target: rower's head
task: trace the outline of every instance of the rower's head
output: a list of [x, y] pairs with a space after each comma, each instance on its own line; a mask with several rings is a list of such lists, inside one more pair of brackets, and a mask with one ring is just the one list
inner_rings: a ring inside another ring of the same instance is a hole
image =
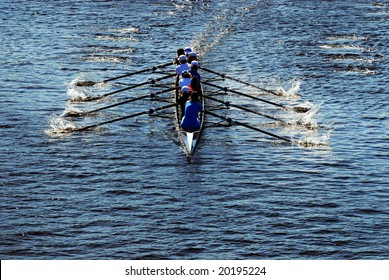
[[197, 70], [199, 67], [199, 62], [195, 60], [196, 61], [192, 61], [191, 64], [191, 69]]
[[181, 89], [182, 92], [185, 93], [189, 93], [190, 90], [188, 86], [183, 86]]
[[188, 55], [191, 51], [192, 53], [192, 51], [191, 47], [186, 47], [184, 50], [185, 54]]
[[193, 102], [197, 102], [199, 99], [199, 95], [197, 91], [192, 91], [190, 95], [190, 98]]
[[194, 75], [191, 79], [190, 85], [191, 83], [192, 87], [194, 85], [195, 86], [199, 86], [200, 82], [197, 76]]
[[189, 98], [190, 94], [190, 90], [188, 86], [183, 86], [181, 89], [181, 96], [184, 97], [185, 101], [186, 100]]
[[183, 48], [179, 48], [178, 50], [177, 48], [177, 57], [181, 56], [182, 55], [186, 55], [186, 54]]
[[184, 55], [180, 55], [179, 57], [179, 61], [182, 65], [183, 64], [187, 62], [187, 57]]
[[198, 60], [198, 56], [196, 52], [191, 52], [188, 54], [188, 58], [193, 61], [194, 60]]

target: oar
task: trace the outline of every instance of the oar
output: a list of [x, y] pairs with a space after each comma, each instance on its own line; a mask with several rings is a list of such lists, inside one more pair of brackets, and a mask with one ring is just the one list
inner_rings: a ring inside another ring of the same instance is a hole
[[234, 107], [244, 111], [248, 112], [268, 118], [279, 122], [283, 124], [283, 125], [287, 125], [287, 121], [286, 123], [284, 120], [259, 112], [244, 107], [239, 105], [233, 104], [229, 101], [226, 101], [226, 102], [210, 96], [203, 96], [207, 99], [214, 100], [212, 101], [218, 102], [225, 105], [227, 107]]
[[93, 125], [77, 128], [72, 131], [72, 132], [79, 131], [83, 131], [92, 129], [102, 125], [104, 125], [119, 121], [147, 114], [151, 114], [150, 115], [157, 111], [163, 110], [168, 108], [173, 107], [177, 105], [178, 104], [175, 103], [171, 104], [163, 106], [156, 108], [152, 108], [148, 110], [136, 113], [118, 118], [102, 122]]
[[229, 91], [236, 94], [247, 97], [253, 99], [276, 106], [282, 108], [286, 110], [291, 110], [295, 112], [302, 113], [304, 113], [310, 110], [310, 108], [298, 107], [288, 107], [284, 105], [273, 102], [257, 97], [241, 92], [234, 90], [226, 88], [228, 87], [223, 87], [216, 85], [215, 85], [211, 83], [202, 81], [204, 82], [201, 82], [205, 85], [211, 86], [222, 90], [226, 92]]
[[164, 64], [145, 69], [130, 73], [125, 74], [117, 77], [111, 78], [105, 80], [100, 82], [86, 81], [81, 81], [76, 83], [76, 86], [92, 86], [98, 83], [107, 83], [107, 82], [119, 79], [130, 76], [146, 72], [150, 71], [154, 71], [160, 68], [163, 68], [173, 64], [173, 62], [169, 62]]
[[95, 109], [90, 111], [84, 112], [71, 112], [67, 113], [62, 117], [77, 117], [86, 115], [94, 113], [102, 110], [107, 109], [125, 104], [133, 102], [150, 97], [153, 98], [157, 95], [174, 90], [178, 89], [176, 88], [169, 88], [164, 90], [156, 92], [153, 92], [149, 94], [140, 96], [135, 98], [125, 100], [121, 102], [109, 105]]
[[99, 99], [107, 97], [120, 92], [132, 89], [143, 86], [149, 84], [154, 84], [159, 81], [175, 76], [177, 75], [175, 74], [171, 74], [158, 78], [149, 80], [145, 82], [127, 87], [122, 89], [118, 90], [102, 95], [94, 97], [90, 97], [86, 99], [82, 100], [85, 101], [92, 101], [99, 100]]
[[245, 123], [235, 120], [231, 119], [231, 118], [219, 115], [209, 111], [206, 111], [206, 114], [208, 114], [212, 116], [217, 117], [229, 123], [233, 123], [239, 125], [253, 130], [259, 132], [273, 137], [290, 143], [294, 143], [294, 141], [288, 138], [277, 135], [263, 130]]
[[201, 68], [202, 70], [215, 74], [223, 78], [227, 78], [234, 81], [241, 83], [245, 85], [247, 85], [265, 92], [268, 93], [279, 96], [281, 95], [278, 93], [277, 92], [262, 88], [256, 85], [252, 84], [249, 83], [241, 80], [239, 80], [233, 77], [225, 75], [226, 74], [219, 73], [215, 71], [202, 67]]

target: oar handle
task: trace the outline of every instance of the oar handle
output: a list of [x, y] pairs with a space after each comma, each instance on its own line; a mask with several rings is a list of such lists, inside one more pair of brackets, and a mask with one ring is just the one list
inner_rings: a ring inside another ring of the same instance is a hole
[[149, 80], [145, 82], [135, 85], [124, 88], [119, 90], [102, 95], [90, 98], [89, 98], [85, 101], [95, 101], [112, 95], [120, 92], [132, 89], [143, 86], [149, 84], [154, 84], [158, 81], [172, 77], [176, 75], [177, 74], [171, 74], [158, 78]]
[[268, 115], [263, 113], [252, 110], [236, 104], [233, 104], [230, 102], [229, 101], [225, 102], [216, 98], [209, 96], [203, 96], [206, 98], [225, 105], [227, 107], [234, 107], [244, 111], [248, 112], [268, 118], [279, 122], [283, 124], [286, 124], [286, 122], [280, 119], [273, 116]]
[[74, 130], [72, 131], [76, 132], [88, 130], [95, 128], [99, 126], [108, 124], [126, 119], [127, 119], [143, 115], [148, 114], [152, 115], [151, 114], [157, 111], [163, 110], [168, 108], [173, 107], [177, 105], [176, 103], [172, 103], [172, 104], [167, 105], [156, 108], [151, 108], [148, 110], [136, 113], [118, 118], [111, 120], [88, 126], [77, 128]]
[[221, 119], [230, 123], [234, 123], [242, 126], [253, 130], [259, 132], [273, 137], [290, 143], [295, 143], [291, 139], [274, 134], [263, 130], [258, 128], [236, 120], [231, 119], [231, 118], [219, 115], [215, 113], [208, 111], [204, 111], [207, 112], [205, 113], [210, 115]]
[[203, 84], [211, 86], [222, 90], [227, 92], [228, 91], [232, 92], [233, 93], [247, 97], [253, 99], [266, 103], [282, 108], [287, 109], [289, 108], [285, 106], [284, 105], [272, 102], [264, 99], [246, 94], [235, 90], [229, 89], [225, 87], [218, 86], [208, 82], [202, 82]]
[[97, 112], [102, 110], [107, 109], [125, 104], [133, 102], [150, 97], [154, 97], [157, 95], [174, 90], [178, 89], [176, 88], [169, 88], [164, 90], [156, 92], [153, 92], [149, 94], [140, 96], [135, 98], [125, 100], [121, 102], [110, 105], [105, 106], [100, 108], [83, 113], [83, 115], [87, 115], [88, 114]]
[[[105, 83], [115, 80], [134, 75], [150, 71], [155, 71], [160, 68], [163, 68], [170, 65], [174, 65], [174, 62], [170, 62], [168, 63], [163, 64], [155, 66], [154, 66], [151, 68], [149, 68], [145, 69], [130, 73], [125, 74], [120, 76], [107, 79], [103, 81], [102, 82]], [[76, 83], [76, 86], [92, 86], [96, 84], [100, 83], [100, 82], [86, 81], [81, 81]]]
[[170, 65], [173, 65], [173, 62], [169, 62], [169, 63], [164, 64], [145, 69], [130, 73], [126, 74], [116, 77], [107, 79], [102, 82], [106, 83], [108, 83], [107, 82], [119, 79], [130, 76], [134, 75], [139, 74], [150, 71], [155, 71], [160, 68], [163, 68]]
[[227, 78], [234, 81], [241, 83], [245, 85], [250, 86], [265, 92], [275, 95], [280, 96], [278, 93], [267, 89], [262, 88], [256, 85], [252, 84], [249, 83], [235, 78], [221, 73], [219, 73], [215, 71], [202, 67], [201, 68], [202, 70], [215, 74], [223, 78]]
[[268, 132], [252, 126], [241, 122], [239, 121], [233, 120], [233, 122], [242, 126], [259, 132], [273, 137], [290, 143], [293, 143], [293, 140]]

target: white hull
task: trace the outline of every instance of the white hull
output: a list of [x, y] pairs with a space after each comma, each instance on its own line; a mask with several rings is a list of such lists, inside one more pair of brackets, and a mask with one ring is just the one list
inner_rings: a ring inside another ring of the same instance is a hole
[[[193, 154], [201, 134], [203, 126], [204, 118], [204, 98], [201, 99], [202, 106], [202, 110], [200, 113], [200, 117], [199, 117], [201, 125], [199, 130], [195, 131], [187, 131], [183, 130], [180, 126], [181, 120], [180, 115], [181, 117], [181, 113], [179, 107], [181, 106], [176, 106], [176, 116], [179, 133], [179, 137], [183, 145], [184, 150], [187, 156], [187, 157], [191, 157]], [[176, 94], [176, 101], [178, 101], [179, 96], [179, 92], [177, 89]]]
[[197, 132], [182, 132], [182, 138], [185, 146], [186, 152], [186, 153], [190, 155], [192, 154], [196, 146], [198, 139], [200, 135], [200, 131], [195, 131]]

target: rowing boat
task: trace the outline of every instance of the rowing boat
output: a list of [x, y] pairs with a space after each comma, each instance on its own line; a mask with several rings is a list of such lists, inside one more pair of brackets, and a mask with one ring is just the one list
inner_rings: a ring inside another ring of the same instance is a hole
[[[155, 79], [150, 79], [141, 83], [133, 85], [98, 96], [88, 96], [82, 101], [89, 101], [101, 99], [128, 90], [147, 85], [155, 85], [157, 81], [161, 81], [176, 76], [175, 84], [175, 102], [165, 105], [109, 120], [104, 121], [90, 125], [68, 129], [58, 131], [63, 132], [84, 131], [96, 128], [100, 126], [144, 115], [154, 115], [155, 112], [163, 111], [169, 108], [175, 107], [178, 135], [184, 150], [189, 160], [193, 154], [202, 132], [204, 123], [204, 115], [206, 114], [220, 119], [227, 122], [227, 126], [238, 125], [252, 130], [292, 144], [297, 144], [301, 146], [327, 146], [327, 144], [317, 143], [305, 141], [296, 141], [288, 137], [284, 137], [261, 129], [250, 124], [208, 111], [205, 111], [204, 103], [206, 98], [226, 106], [226, 109], [233, 107], [251, 113], [277, 121], [278, 124], [295, 126], [296, 122], [289, 123], [279, 118], [253, 110], [237, 104], [233, 104], [229, 101], [225, 102], [214, 97], [214, 96], [204, 96], [203, 86], [214, 87], [227, 93], [226, 91], [272, 105], [287, 111], [292, 111], [298, 113], [305, 113], [312, 109], [306, 106], [291, 107], [261, 98], [239, 91], [216, 85], [207, 81], [201, 82], [199, 91], [203, 92], [200, 97], [201, 109], [199, 113], [199, 117], [200, 125], [199, 129], [192, 131], [182, 129], [181, 124], [183, 112], [183, 107], [180, 101], [180, 91], [178, 87], [179, 77], [176, 73], [172, 73]], [[85, 116], [103, 110], [143, 99], [150, 98], [153, 100], [156, 95], [174, 90], [173, 88], [166, 88], [164, 84], [164, 90], [132, 98], [113, 104], [88, 111], [66, 112], [60, 117], [74, 117]], [[157, 69], [167, 67], [173, 63], [167, 63], [149, 68], [107, 79], [101, 82], [86, 81], [82, 81], [76, 84], [77, 87], [86, 86], [92, 86], [98, 83], [102, 83], [146, 72], [153, 72]], [[223, 79], [230, 79], [274, 95], [278, 95], [277, 92], [264, 89], [257, 86], [217, 72], [201, 67], [201, 69], [221, 77]], [[189, 121], [192, 121], [191, 116], [190, 117]], [[177, 64], [176, 60], [173, 64]]]
[[[181, 120], [184, 114], [181, 109], [181, 106], [179, 105], [176, 106], [176, 117], [179, 137], [187, 157], [190, 158], [193, 154], [203, 129], [205, 104], [204, 103], [204, 97], [201, 97], [200, 101], [201, 103], [201, 109], [199, 118], [200, 122], [200, 128], [196, 130], [192, 131], [187, 130], [183, 129], [180, 125], [181, 124]], [[179, 76], [176, 76], [176, 91], [175, 95], [176, 103], [177, 105], [180, 97], [180, 91], [178, 86]], [[203, 93], [202, 84], [201, 89]]]

